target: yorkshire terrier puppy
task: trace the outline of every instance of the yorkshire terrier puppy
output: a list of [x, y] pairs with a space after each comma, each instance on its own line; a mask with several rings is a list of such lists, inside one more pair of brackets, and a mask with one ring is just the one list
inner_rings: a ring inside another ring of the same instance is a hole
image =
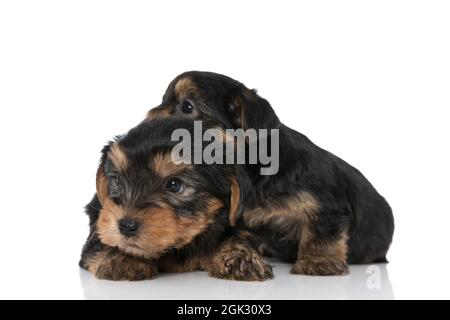
[[160, 272], [179, 272], [205, 270], [213, 277], [238, 280], [265, 280], [273, 277], [271, 266], [266, 263], [256, 249], [257, 245], [247, 231], [234, 227], [243, 209], [241, 205], [245, 191], [240, 188], [251, 188], [239, 166], [174, 163], [170, 153], [176, 142], [170, 141], [174, 129], [184, 128], [192, 133], [193, 121], [187, 119], [147, 120], [103, 148], [96, 179], [97, 193], [87, 207], [87, 212], [90, 218], [90, 234], [82, 252], [80, 265], [102, 279], [121, 280], [133, 280], [152, 279]]
[[265, 165], [248, 165], [246, 171], [252, 182], [252, 190], [246, 197], [246, 202], [242, 217], [242, 226], [250, 231], [260, 245], [261, 252], [294, 263], [291, 273], [313, 275], [342, 275], [348, 272], [347, 263], [361, 263], [386, 262], [386, 255], [392, 240], [394, 229], [394, 221], [391, 209], [386, 201], [359, 171], [338, 157], [318, 147], [305, 136], [281, 123], [268, 101], [258, 95], [255, 90], [250, 90], [241, 83], [226, 76], [214, 73], [193, 71], [184, 73], [176, 77], [169, 85], [160, 105], [148, 112], [147, 119], [177, 117], [187, 117], [198, 120], [214, 117], [224, 128], [258, 129], [279, 130], [279, 170], [273, 175], [260, 175], [260, 169]]

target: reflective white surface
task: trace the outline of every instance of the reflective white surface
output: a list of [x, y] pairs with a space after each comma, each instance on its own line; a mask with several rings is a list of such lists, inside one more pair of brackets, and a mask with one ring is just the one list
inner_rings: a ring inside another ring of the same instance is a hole
[[195, 272], [180, 274], [162, 274], [153, 280], [137, 282], [115, 282], [95, 279], [89, 272], [80, 269], [80, 279], [83, 290], [84, 298], [89, 299], [394, 299], [394, 293], [389, 278], [386, 265], [382, 264], [370, 266], [366, 265], [352, 266], [350, 274], [345, 276], [320, 277], [292, 275], [289, 272], [291, 265], [277, 262], [273, 262], [275, 274], [275, 279], [264, 282], [246, 282], [222, 280], [208, 277], [205, 272]]
[[349, 274], [345, 276], [329, 276], [325, 277], [293, 275], [288, 272], [292, 265], [275, 261], [270, 261], [274, 267], [275, 279], [263, 282], [243, 282], [217, 279], [209, 277], [206, 272], [176, 273], [159, 274], [156, 279], [136, 282], [99, 280], [90, 273], [77, 267], [78, 254], [73, 254], [77, 248], [69, 246], [68, 251], [56, 253], [49, 250], [40, 253], [38, 246], [31, 246], [37, 250], [30, 251], [30, 258], [10, 263], [6, 260], [2, 260], [0, 276], [0, 299], [178, 299], [340, 299], [449, 299], [450, 280], [447, 276], [447, 266], [442, 259], [432, 261], [430, 256], [421, 261], [415, 261], [406, 255], [388, 264], [364, 265], [351, 265]]

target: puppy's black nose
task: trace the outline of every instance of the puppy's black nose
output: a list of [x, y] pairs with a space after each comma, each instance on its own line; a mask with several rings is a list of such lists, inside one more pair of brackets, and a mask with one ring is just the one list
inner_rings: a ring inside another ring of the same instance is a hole
[[129, 237], [136, 235], [138, 231], [139, 227], [139, 222], [133, 219], [129, 218], [124, 218], [120, 220], [119, 221], [119, 229], [120, 231], [124, 236]]

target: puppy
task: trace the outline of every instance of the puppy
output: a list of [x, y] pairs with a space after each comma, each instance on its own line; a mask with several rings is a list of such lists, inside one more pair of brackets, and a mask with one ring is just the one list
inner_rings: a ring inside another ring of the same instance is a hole
[[170, 83], [165, 93], [161, 104], [148, 112], [147, 118], [152, 119], [172, 117], [187, 117], [200, 120], [212, 117], [217, 120], [226, 128], [259, 129], [279, 129], [279, 171], [274, 175], [260, 175], [258, 166], [248, 166], [247, 172], [251, 179], [253, 188], [247, 196], [242, 222], [244, 227], [250, 231], [260, 245], [261, 252], [294, 263], [291, 273], [313, 275], [342, 275], [348, 272], [348, 263], [360, 263], [387, 262], [386, 255], [392, 240], [394, 229], [394, 222], [391, 208], [385, 200], [359, 171], [338, 157], [318, 147], [305, 136], [287, 127], [280, 122], [269, 102], [239, 82], [220, 74], [193, 71], [181, 74]]
[[263, 281], [273, 277], [272, 267], [265, 262], [257, 251], [256, 246], [248, 232], [234, 228], [242, 210], [241, 203], [243, 195], [240, 188], [248, 188], [249, 184], [238, 180], [245, 179], [238, 166], [175, 164], [171, 157], [171, 151], [175, 144], [170, 138], [173, 131], [180, 128], [193, 132], [193, 121], [186, 119], [146, 121], [110, 143], [103, 150], [96, 180], [97, 193], [87, 208], [90, 219], [90, 234], [82, 252], [80, 266], [92, 272], [98, 278], [116, 280], [133, 280], [152, 279], [160, 272], [178, 272], [204, 270], [214, 277], [226, 279]]

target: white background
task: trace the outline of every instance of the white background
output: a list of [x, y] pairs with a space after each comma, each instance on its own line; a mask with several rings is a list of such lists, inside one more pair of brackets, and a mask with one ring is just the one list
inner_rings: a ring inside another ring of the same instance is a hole
[[[446, 1], [222, 1], [16, 1], [0, 1], [0, 128], [1, 132], [0, 181], [1, 208], [0, 233], [0, 298], [176, 298], [180, 297], [239, 298], [449, 298], [449, 242], [450, 212], [448, 203], [450, 174], [449, 126], [450, 89], [450, 3]], [[164, 275], [156, 280], [137, 283], [117, 283], [96, 280], [77, 266], [80, 250], [89, 230], [83, 208], [95, 191], [95, 174], [101, 148], [108, 139], [127, 130], [142, 120], [147, 110], [158, 104], [169, 81], [185, 70], [206, 70], [227, 74], [253, 88], [270, 101], [284, 123], [307, 135], [320, 146], [338, 155], [361, 170], [392, 205], [396, 221], [395, 239], [388, 257], [391, 263], [382, 268], [382, 289], [367, 288], [366, 267], [353, 267], [351, 276], [322, 278], [288, 275], [289, 265], [276, 264], [276, 279], [262, 284], [242, 283], [210, 279], [203, 273]]]

